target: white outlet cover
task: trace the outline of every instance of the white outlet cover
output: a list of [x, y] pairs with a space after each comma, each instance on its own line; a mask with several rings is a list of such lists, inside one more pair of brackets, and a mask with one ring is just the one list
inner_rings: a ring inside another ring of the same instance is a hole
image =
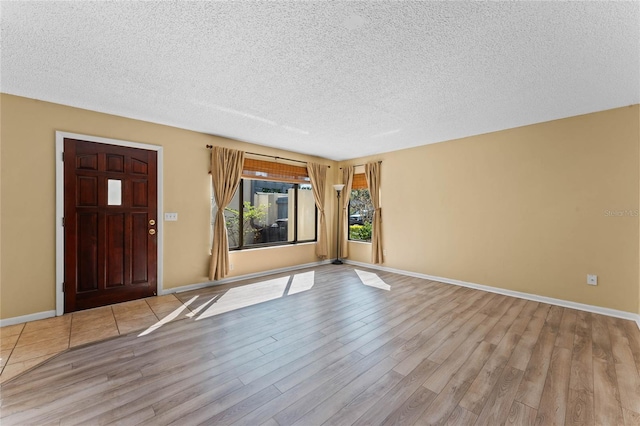
[[587, 277], [587, 284], [592, 285], [597, 285], [597, 275], [592, 274], [588, 274]]

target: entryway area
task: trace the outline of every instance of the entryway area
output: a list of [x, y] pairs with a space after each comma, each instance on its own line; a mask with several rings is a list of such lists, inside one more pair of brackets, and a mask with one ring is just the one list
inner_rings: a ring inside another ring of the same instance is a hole
[[[164, 320], [173, 312], [182, 308], [188, 312], [187, 308], [174, 294], [154, 297], [86, 310], [76, 312], [57, 317], [8, 326], [0, 328], [0, 384], [70, 348], [79, 346], [142, 330]], [[181, 316], [172, 320], [177, 320], [185, 318]]]
[[116, 303], [141, 299], [159, 294], [160, 235], [161, 173], [161, 147], [151, 145], [57, 132], [57, 149], [61, 150], [61, 161], [57, 170], [57, 210], [60, 217], [57, 239], [57, 315]]

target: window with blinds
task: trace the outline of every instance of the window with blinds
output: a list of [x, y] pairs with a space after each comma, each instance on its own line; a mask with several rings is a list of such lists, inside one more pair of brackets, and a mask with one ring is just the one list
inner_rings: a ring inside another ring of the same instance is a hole
[[[238, 190], [224, 213], [230, 249], [238, 249], [316, 241], [317, 235], [317, 210], [306, 167], [286, 163], [245, 158], [242, 176]], [[216, 208], [214, 199], [212, 196], [212, 224]]]

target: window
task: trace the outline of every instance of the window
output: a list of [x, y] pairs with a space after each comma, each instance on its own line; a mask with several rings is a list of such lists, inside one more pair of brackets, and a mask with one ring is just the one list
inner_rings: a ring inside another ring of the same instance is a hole
[[[314, 241], [316, 240], [317, 209], [310, 184], [260, 180], [243, 178], [234, 197], [224, 213], [228, 233], [229, 249], [237, 249]], [[212, 215], [215, 214], [215, 200], [212, 200]]]
[[349, 206], [349, 239], [357, 241], [370, 241], [372, 233], [372, 223], [374, 208], [370, 198], [370, 194], [365, 182], [364, 188], [357, 184], [356, 174], [354, 177], [354, 186], [356, 189], [351, 190]]
[[[224, 212], [230, 249], [238, 249], [317, 241], [317, 210], [306, 166], [300, 166], [296, 160], [288, 160], [277, 158], [273, 162], [252, 158], [245, 158], [240, 184], [232, 200]], [[217, 207], [216, 207], [212, 189], [211, 206], [211, 235], [213, 235], [213, 224]]]

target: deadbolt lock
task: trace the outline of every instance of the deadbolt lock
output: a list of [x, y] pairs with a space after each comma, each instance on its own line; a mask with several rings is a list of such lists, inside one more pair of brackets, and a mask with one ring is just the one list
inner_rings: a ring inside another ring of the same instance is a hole
[[151, 226], [155, 225], [155, 220], [151, 219], [150, 221], [149, 219], [149, 225]]
[[156, 231], [154, 230], [156, 229], [149, 229], [149, 233], [150, 235], [154, 235]]

